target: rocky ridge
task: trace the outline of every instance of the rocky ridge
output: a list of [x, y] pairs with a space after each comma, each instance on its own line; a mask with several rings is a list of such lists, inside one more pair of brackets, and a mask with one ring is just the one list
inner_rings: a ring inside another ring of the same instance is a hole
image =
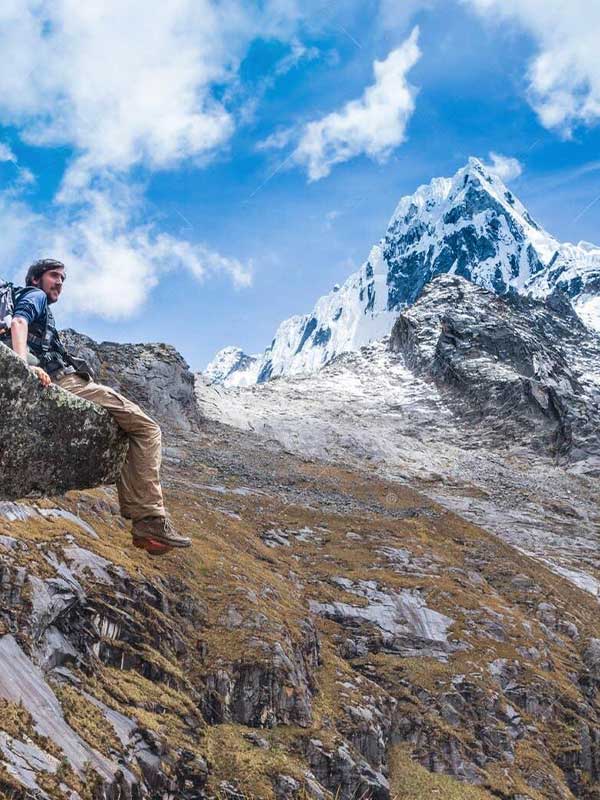
[[573, 310], [568, 298], [557, 290], [544, 303], [513, 293], [500, 297], [454, 275], [441, 275], [426, 286], [417, 302], [402, 313], [392, 329], [389, 345], [392, 352], [401, 353], [408, 367], [417, 375], [425, 375], [445, 392], [450, 407], [465, 420], [479, 425], [485, 445], [520, 447], [549, 451], [559, 461], [576, 464], [589, 475], [600, 475], [600, 337], [588, 331]]
[[60, 333], [66, 346], [72, 353], [84, 358], [92, 369], [97, 380], [136, 400], [141, 405], [151, 411], [152, 416], [169, 429], [194, 430], [198, 424], [198, 414], [194, 391], [194, 378], [182, 356], [171, 346], [163, 343], [141, 344], [121, 344], [110, 342], [97, 343], [89, 337], [71, 330], [66, 330]]

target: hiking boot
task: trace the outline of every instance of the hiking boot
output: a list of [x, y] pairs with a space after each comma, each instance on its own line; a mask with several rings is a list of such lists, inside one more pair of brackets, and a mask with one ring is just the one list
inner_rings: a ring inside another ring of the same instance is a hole
[[[134, 546], [142, 547], [152, 554], [161, 554], [172, 548], [185, 548], [191, 546], [191, 539], [178, 535], [168, 517], [147, 517], [133, 522], [132, 533]], [[168, 548], [162, 552], [161, 548]]]

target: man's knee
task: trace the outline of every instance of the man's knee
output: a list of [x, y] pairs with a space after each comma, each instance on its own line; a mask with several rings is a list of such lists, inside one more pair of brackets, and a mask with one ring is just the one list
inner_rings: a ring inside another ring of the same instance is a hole
[[162, 443], [162, 434], [161, 429], [157, 422], [148, 416], [142, 411], [136, 418], [135, 430], [133, 432], [145, 438], [150, 443], [158, 447], [160, 447]]
[[160, 427], [154, 420], [150, 420], [152, 424], [150, 429], [152, 438], [156, 442], [159, 447], [162, 443], [162, 432]]

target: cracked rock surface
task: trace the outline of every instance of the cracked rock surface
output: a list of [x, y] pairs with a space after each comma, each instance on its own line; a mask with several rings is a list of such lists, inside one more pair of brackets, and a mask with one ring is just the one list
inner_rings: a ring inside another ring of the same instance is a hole
[[57, 494], [73, 488], [84, 488], [114, 481], [125, 453], [125, 441], [117, 426], [104, 410], [55, 386], [42, 388], [38, 380], [14, 353], [4, 345], [0, 346], [0, 500], [16, 499], [32, 493], [46, 495]]

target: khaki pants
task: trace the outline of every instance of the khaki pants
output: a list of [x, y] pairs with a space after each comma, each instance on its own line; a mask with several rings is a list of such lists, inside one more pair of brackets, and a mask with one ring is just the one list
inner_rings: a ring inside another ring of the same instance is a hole
[[63, 389], [103, 407], [111, 414], [121, 429], [127, 433], [129, 440], [128, 452], [117, 483], [118, 496], [122, 516], [134, 521], [147, 516], [166, 516], [159, 476], [161, 460], [161, 432], [159, 426], [135, 404], [111, 388], [88, 380], [79, 375], [69, 374], [58, 379], [57, 384]]

